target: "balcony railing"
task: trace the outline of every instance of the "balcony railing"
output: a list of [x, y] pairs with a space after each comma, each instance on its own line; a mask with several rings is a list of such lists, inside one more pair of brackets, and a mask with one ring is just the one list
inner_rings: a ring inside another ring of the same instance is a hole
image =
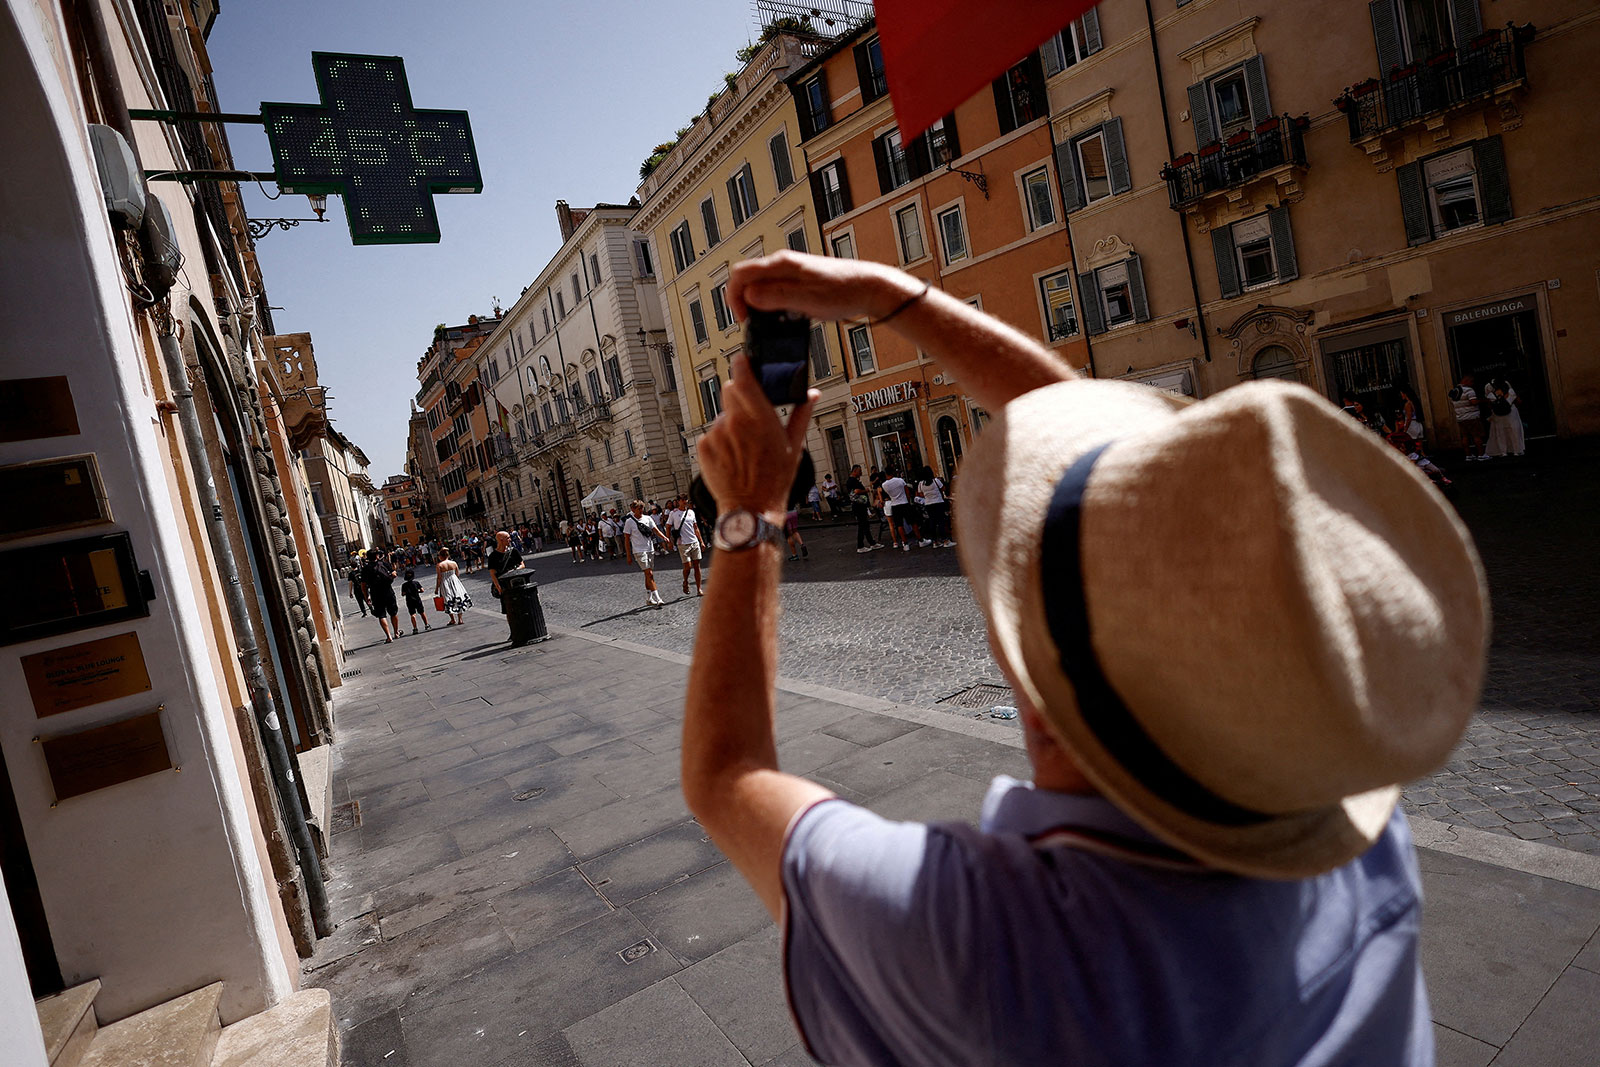
[[1304, 131], [1309, 124], [1309, 116], [1292, 117], [1285, 115], [1269, 118], [1252, 130], [1245, 130], [1172, 160], [1162, 171], [1162, 177], [1167, 182], [1171, 207], [1179, 210], [1211, 194], [1239, 186], [1261, 174], [1286, 166], [1306, 167]]
[[1079, 330], [1078, 323], [1074, 317], [1059, 321], [1052, 321], [1048, 323], [1048, 340], [1052, 342], [1069, 338], [1077, 335]]
[[609, 403], [606, 399], [584, 404], [577, 414], [576, 424], [579, 429], [585, 428], [601, 422], [609, 422], [612, 416]]
[[1526, 75], [1524, 47], [1535, 31], [1531, 24], [1489, 31], [1472, 40], [1464, 49], [1449, 48], [1425, 60], [1392, 69], [1385, 78], [1373, 78], [1349, 88], [1334, 104], [1346, 114], [1352, 143], [1357, 143], [1522, 83]]

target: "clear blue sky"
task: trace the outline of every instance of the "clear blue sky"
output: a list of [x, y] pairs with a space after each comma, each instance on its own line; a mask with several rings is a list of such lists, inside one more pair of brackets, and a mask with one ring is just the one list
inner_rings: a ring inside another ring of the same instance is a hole
[[[591, 0], [584, 3], [382, 0], [225, 0], [208, 43], [223, 110], [254, 112], [261, 101], [310, 102], [318, 98], [309, 55], [314, 50], [403, 56], [415, 106], [469, 111], [485, 186], [481, 194], [436, 197], [443, 240], [438, 244], [352, 247], [339, 198], [329, 197], [328, 225], [272, 232], [257, 245], [276, 327], [280, 332], [311, 332], [322, 382], [331, 389], [330, 412], [338, 428], [368, 453], [374, 482], [403, 471], [408, 400], [417, 392], [416, 362], [431, 340], [434, 325], [490, 312], [496, 296], [508, 307], [560, 246], [553, 203], [627, 202], [638, 185], [638, 166], [652, 148], [699, 113], [726, 71], [739, 69], [734, 53], [757, 33], [752, 5], [744, 0], [686, 0], [672, 4]], [[229, 126], [236, 163], [245, 169], [271, 170], [270, 153], [259, 127]], [[274, 203], [247, 186], [246, 205], [252, 217], [309, 217], [306, 198], [288, 195]]]

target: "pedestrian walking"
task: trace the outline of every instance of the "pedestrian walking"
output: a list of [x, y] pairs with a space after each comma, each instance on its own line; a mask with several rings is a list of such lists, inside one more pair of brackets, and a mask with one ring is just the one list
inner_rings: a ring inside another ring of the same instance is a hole
[[818, 393], [780, 422], [743, 353], [735, 353], [723, 412], [696, 444], [703, 479], [718, 503], [718, 577], [701, 611], [685, 698], [681, 778], [688, 809], [782, 927], [784, 988], [807, 1052], [819, 1062], [862, 1064], [1432, 1064], [1434, 1031], [1420, 962], [1421, 880], [1399, 787], [1443, 765], [1472, 717], [1482, 683], [1489, 615], [1480, 562], [1461, 521], [1387, 451], [1302, 385], [1250, 381], [1192, 405], [1131, 382], [1085, 380], [1036, 342], [924, 281], [878, 263], [785, 252], [733, 265], [727, 302], [740, 319], [750, 306], [882, 323], [948, 368], [992, 418], [971, 451], [960, 500], [963, 562], [999, 667], [1015, 694], [1033, 781], [994, 780], [977, 825], [888, 820], [778, 767], [776, 736], [780, 556], [761, 520], [781, 513]]
[[351, 564], [348, 573], [349, 586], [351, 594], [357, 602], [362, 617], [366, 617], [368, 613], [368, 593], [360, 574], [360, 560]]
[[637, 565], [643, 573], [647, 595], [646, 602], [648, 606], [657, 607], [665, 606], [654, 579], [655, 555], [661, 548], [670, 550], [671, 546], [654, 519], [646, 513], [644, 500], [634, 500], [631, 506], [631, 516], [624, 523], [629, 562]]
[[820, 522], [822, 518], [822, 493], [818, 485], [812, 483], [807, 491], [807, 500], [814, 521]]
[[387, 643], [403, 635], [398, 618], [398, 605], [393, 587], [395, 574], [383, 552], [377, 549], [368, 551], [360, 574], [367, 589], [372, 612], [379, 622]]
[[908, 485], [896, 469], [890, 469], [881, 486], [883, 497], [883, 512], [889, 526], [891, 545], [908, 552], [911, 545], [911, 529], [909, 507]]
[[472, 600], [460, 576], [458, 563], [453, 559], [449, 548], [441, 546], [436, 571], [436, 596], [443, 599], [443, 610], [451, 617], [447, 626], [464, 625], [465, 611], [472, 606]]
[[514, 571], [522, 570], [526, 567], [521, 554], [512, 544], [510, 534], [503, 530], [495, 533], [495, 547], [487, 556], [487, 566], [490, 572], [492, 594], [501, 603], [502, 614], [509, 614], [509, 604], [505, 595], [506, 591], [501, 579]]
[[688, 495], [679, 495], [673, 510], [668, 515], [669, 537], [676, 545], [683, 568], [682, 590], [685, 594], [689, 594], [689, 583], [692, 571], [696, 596], [703, 596], [701, 564], [703, 549], [697, 513], [690, 505]]
[[945, 494], [945, 483], [933, 473], [931, 466], [924, 465], [920, 473], [917, 488], [917, 498], [927, 516], [926, 532], [933, 547], [953, 547], [956, 543], [949, 537], [948, 504]]
[[406, 604], [413, 635], [418, 632], [417, 618], [421, 617], [425, 629], [431, 630], [431, 624], [428, 620], [422, 598], [422, 586], [416, 579], [414, 569], [406, 569], [405, 574], [405, 581], [400, 588]]
[[572, 554], [572, 563], [583, 563], [583, 538], [582, 531], [578, 524], [570, 523], [567, 530], [567, 542]]
[[851, 467], [845, 489], [857, 527], [857, 554], [863, 554], [883, 547], [871, 531], [871, 494], [862, 479], [862, 469], [859, 464]]
[[799, 512], [797, 508], [791, 507], [785, 514], [783, 527], [786, 543], [790, 553], [788, 559], [795, 562], [810, 555], [800, 533], [799, 524]]
[[1485, 453], [1488, 457], [1523, 456], [1525, 449], [1525, 428], [1520, 413], [1520, 403], [1514, 389], [1505, 378], [1495, 378], [1485, 384], [1485, 397], [1489, 407], [1490, 419]]
[[1466, 461], [1483, 461], [1488, 431], [1474, 376], [1468, 372], [1449, 392], [1453, 413], [1463, 437]]
[[822, 494], [827, 503], [830, 519], [836, 522], [840, 520], [842, 516], [840, 501], [840, 487], [830, 472], [825, 474], [822, 486]]

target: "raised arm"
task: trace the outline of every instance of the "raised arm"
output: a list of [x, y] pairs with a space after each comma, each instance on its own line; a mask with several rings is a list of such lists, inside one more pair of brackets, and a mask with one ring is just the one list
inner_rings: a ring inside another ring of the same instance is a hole
[[821, 320], [888, 319], [883, 328], [892, 329], [952, 369], [966, 391], [992, 411], [1019, 395], [1076, 376], [1063, 361], [1012, 327], [893, 267], [862, 260], [831, 258], [786, 251], [735, 265], [730, 273], [727, 296], [734, 314], [744, 320], [749, 308], [796, 311]]

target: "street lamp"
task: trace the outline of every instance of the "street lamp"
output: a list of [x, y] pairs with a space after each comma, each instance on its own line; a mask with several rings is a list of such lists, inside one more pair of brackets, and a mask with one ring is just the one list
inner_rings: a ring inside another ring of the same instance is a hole
[[247, 230], [252, 238], [258, 240], [264, 237], [274, 228], [286, 231], [297, 226], [302, 222], [324, 223], [328, 221], [325, 217], [327, 206], [327, 196], [323, 194], [307, 194], [310, 207], [317, 217], [308, 218], [246, 219]]

